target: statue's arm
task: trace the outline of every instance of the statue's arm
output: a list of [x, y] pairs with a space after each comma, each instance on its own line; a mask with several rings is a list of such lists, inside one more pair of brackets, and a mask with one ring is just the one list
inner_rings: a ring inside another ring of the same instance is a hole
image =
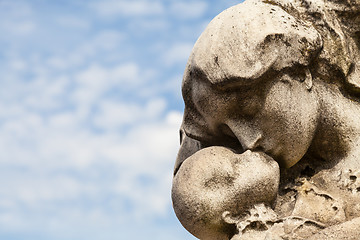
[[174, 171], [174, 175], [175, 175], [182, 163], [189, 157], [198, 151], [202, 149], [201, 144], [198, 140], [193, 139], [187, 136], [183, 130], [181, 128], [180, 133], [180, 147], [175, 164]]

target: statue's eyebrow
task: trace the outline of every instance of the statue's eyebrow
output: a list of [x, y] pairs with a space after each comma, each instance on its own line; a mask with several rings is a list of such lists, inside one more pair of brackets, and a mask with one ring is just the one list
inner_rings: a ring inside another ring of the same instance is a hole
[[190, 78], [195, 78], [201, 80], [205, 80], [209, 82], [210, 83], [211, 83], [208, 79], [207, 75], [206, 74], [203, 69], [202, 69], [195, 65], [196, 66], [191, 66], [190, 71], [189, 69], [189, 74]]

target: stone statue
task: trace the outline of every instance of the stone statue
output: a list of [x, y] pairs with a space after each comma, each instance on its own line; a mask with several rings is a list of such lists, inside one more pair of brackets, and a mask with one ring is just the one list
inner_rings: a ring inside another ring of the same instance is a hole
[[181, 145], [175, 165], [172, 194], [174, 210], [183, 226], [200, 240], [255, 240], [306, 239], [315, 240], [360, 239], [360, 49], [360, 0], [248, 0], [226, 10], [214, 18], [196, 42], [186, 67], [182, 87], [185, 108], [183, 122], [180, 131]]

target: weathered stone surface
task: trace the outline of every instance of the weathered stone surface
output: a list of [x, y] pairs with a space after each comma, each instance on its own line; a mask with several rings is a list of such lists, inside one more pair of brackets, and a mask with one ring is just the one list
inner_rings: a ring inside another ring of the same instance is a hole
[[181, 129], [181, 145], [175, 165], [172, 195], [175, 212], [185, 228], [201, 240], [286, 239], [360, 239], [360, 128], [360, 0], [248, 0], [221, 13], [211, 22], [195, 44], [185, 70], [182, 88], [185, 105], [184, 117]]
[[183, 224], [185, 228], [196, 236], [202, 239], [211, 239], [215, 240], [228, 239], [234, 229], [229, 226], [228, 222], [234, 223], [238, 221], [238, 216], [241, 215], [255, 204], [264, 204], [268, 206], [272, 206], [276, 197], [279, 184], [279, 177], [280, 172], [278, 164], [270, 157], [263, 153], [247, 151], [242, 154], [237, 154], [225, 147], [214, 146], [203, 149], [199, 151], [187, 159], [182, 165], [180, 170], [174, 178], [172, 195], [174, 208], [177, 215], [180, 219], [184, 219]]

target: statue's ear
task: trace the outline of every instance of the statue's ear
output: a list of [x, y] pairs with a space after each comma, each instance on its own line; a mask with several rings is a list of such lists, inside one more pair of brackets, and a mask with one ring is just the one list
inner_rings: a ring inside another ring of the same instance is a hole
[[238, 219], [232, 216], [232, 215], [229, 211], [225, 211], [222, 213], [222, 217], [223, 221], [229, 224], [236, 224], [238, 221]]

